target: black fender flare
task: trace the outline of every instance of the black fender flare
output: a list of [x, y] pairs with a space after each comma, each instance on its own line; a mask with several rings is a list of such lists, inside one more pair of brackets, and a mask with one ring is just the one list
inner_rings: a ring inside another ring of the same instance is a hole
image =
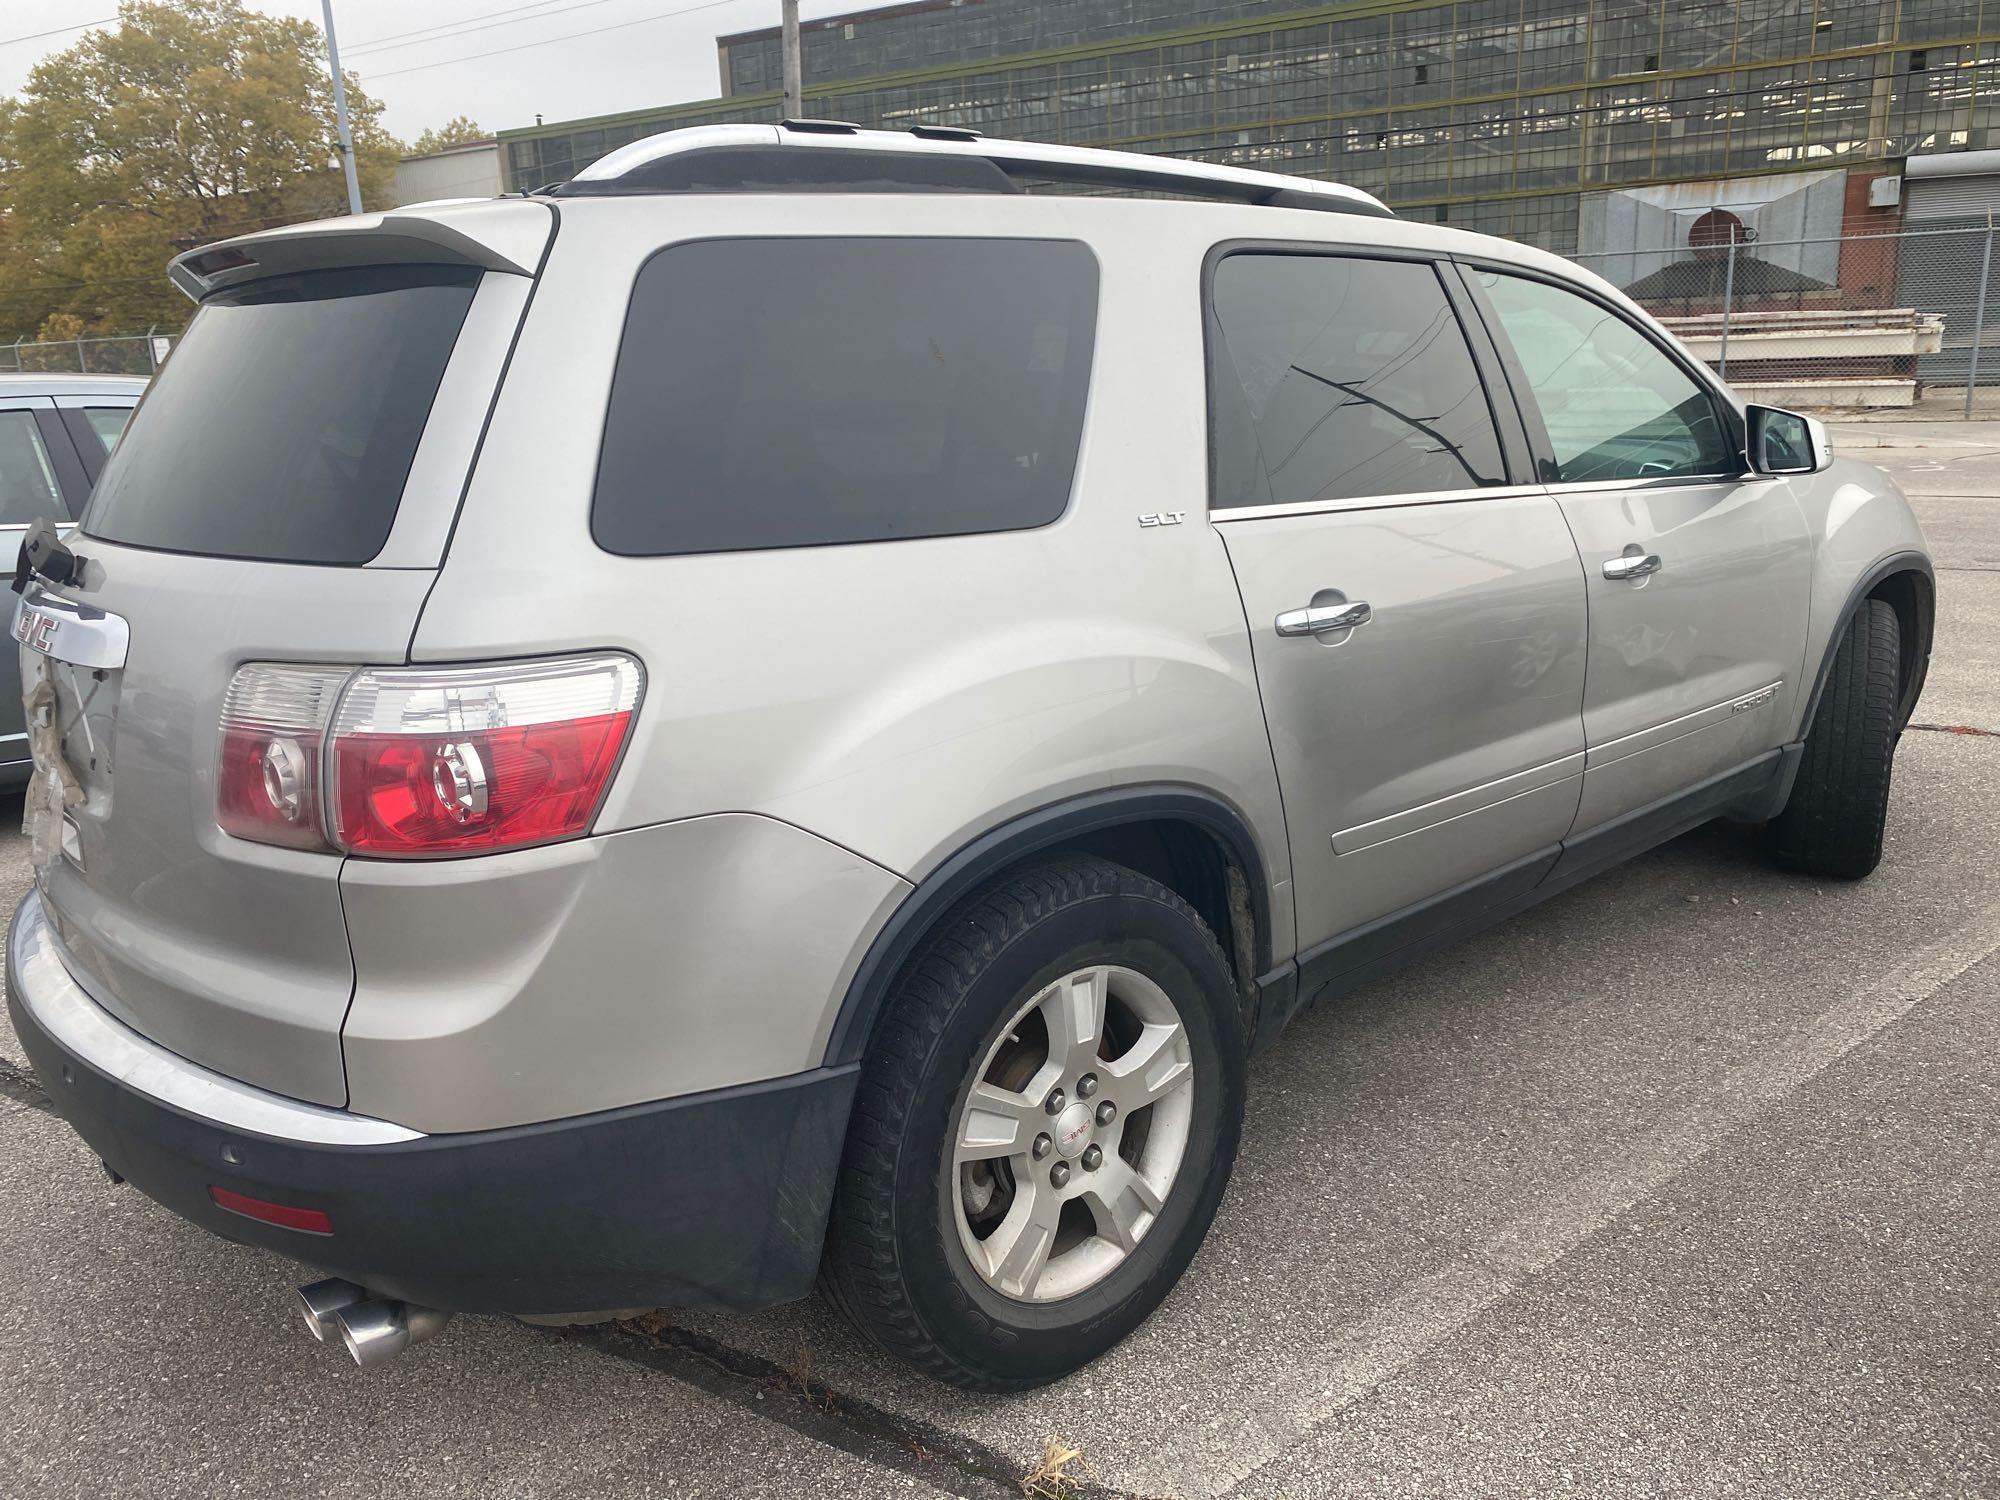
[[1882, 559], [1856, 580], [1833, 626], [1798, 723], [1800, 741], [1808, 734], [1846, 629], [1864, 600], [1887, 578], [1898, 573], [1916, 573], [1925, 583], [1917, 596], [1917, 639], [1905, 643], [1903, 698], [1898, 710], [1898, 731], [1908, 722], [1927, 675], [1935, 617], [1935, 575], [1932, 560], [1920, 553], [1906, 550]]
[[1243, 874], [1249, 892], [1257, 939], [1256, 972], [1270, 964], [1269, 880], [1260, 847], [1243, 812], [1216, 793], [1191, 785], [1151, 782], [1078, 795], [1011, 818], [971, 840], [925, 875], [878, 932], [851, 978], [830, 1032], [824, 1062], [829, 1067], [861, 1060], [896, 977], [935, 924], [948, 910], [993, 876], [1038, 852], [1103, 829], [1141, 822], [1176, 821], [1191, 824], [1219, 839]]

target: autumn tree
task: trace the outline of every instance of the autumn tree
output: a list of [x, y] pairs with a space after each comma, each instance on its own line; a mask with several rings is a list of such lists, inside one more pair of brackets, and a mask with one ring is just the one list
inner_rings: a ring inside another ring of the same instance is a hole
[[[0, 331], [26, 332], [58, 312], [79, 318], [90, 331], [131, 331], [184, 321], [188, 308], [163, 274], [167, 260], [192, 245], [271, 225], [346, 211], [332, 93], [321, 32], [308, 22], [251, 12], [238, 0], [123, 0], [117, 24], [97, 31], [35, 66], [20, 96], [0, 109]], [[385, 203], [399, 148], [379, 123], [380, 106], [348, 78], [347, 95], [364, 202]]]
[[467, 115], [454, 116], [444, 126], [426, 129], [411, 146], [411, 154], [428, 155], [456, 146], [474, 144], [490, 139], [489, 134]]

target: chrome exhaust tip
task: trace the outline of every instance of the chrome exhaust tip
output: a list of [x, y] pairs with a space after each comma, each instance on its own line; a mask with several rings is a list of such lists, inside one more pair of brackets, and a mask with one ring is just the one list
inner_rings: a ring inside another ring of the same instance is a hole
[[340, 1278], [328, 1278], [299, 1288], [297, 1293], [301, 1312], [308, 1330], [314, 1339], [321, 1342], [335, 1342], [340, 1338], [336, 1315], [342, 1310], [368, 1299], [366, 1288]]
[[357, 1365], [366, 1369], [384, 1363], [410, 1348], [437, 1336], [451, 1320], [451, 1313], [396, 1301], [379, 1299], [359, 1301], [338, 1310], [334, 1316], [341, 1342]]

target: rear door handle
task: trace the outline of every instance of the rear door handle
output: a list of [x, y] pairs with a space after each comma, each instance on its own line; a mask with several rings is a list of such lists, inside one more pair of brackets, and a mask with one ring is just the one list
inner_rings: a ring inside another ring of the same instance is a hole
[[1283, 611], [1274, 621], [1277, 634], [1288, 637], [1309, 636], [1356, 627], [1368, 623], [1372, 617], [1371, 606], [1363, 600], [1343, 604], [1308, 607]]
[[1607, 559], [1602, 563], [1602, 574], [1607, 580], [1629, 580], [1656, 574], [1662, 570], [1663, 564], [1660, 555], [1649, 553], [1630, 553], [1618, 557]]

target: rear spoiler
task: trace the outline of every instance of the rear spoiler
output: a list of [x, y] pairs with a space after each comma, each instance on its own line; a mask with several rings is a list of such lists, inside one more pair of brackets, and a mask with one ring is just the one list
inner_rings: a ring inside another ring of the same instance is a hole
[[520, 198], [505, 200], [470, 200], [313, 222], [229, 238], [183, 253], [167, 269], [174, 284], [194, 301], [241, 282], [305, 270], [392, 264], [438, 264], [468, 266], [505, 274], [533, 277], [554, 227], [555, 213], [548, 204]]

